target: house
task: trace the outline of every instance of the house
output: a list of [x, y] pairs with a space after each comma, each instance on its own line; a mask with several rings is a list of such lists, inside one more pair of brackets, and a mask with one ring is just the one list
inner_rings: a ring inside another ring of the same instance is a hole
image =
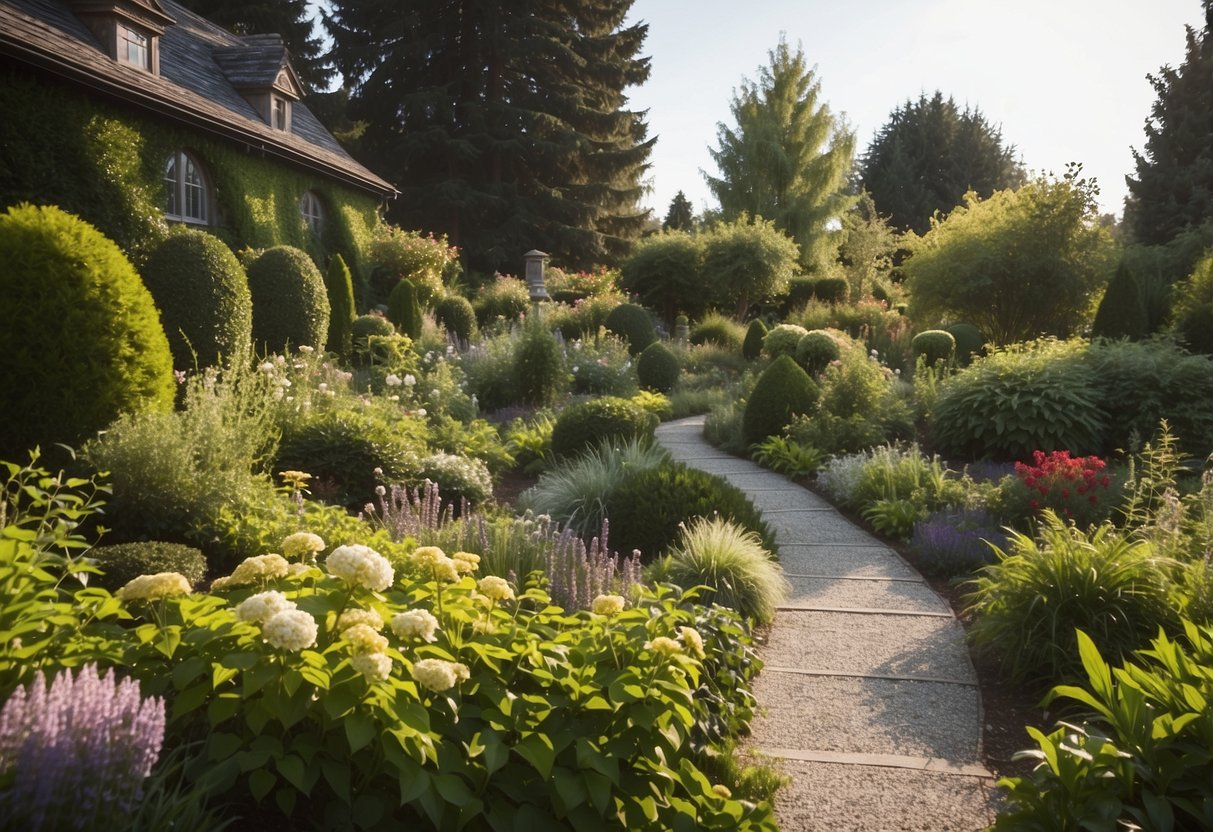
[[90, 221], [135, 256], [176, 222], [207, 229], [237, 249], [290, 243], [309, 251], [322, 264], [328, 254], [340, 251], [357, 271], [383, 201], [395, 195], [393, 186], [353, 159], [303, 102], [305, 92], [278, 35], [236, 36], [169, 0], [0, 0], [0, 199], [0, 207], [23, 201], [56, 204]]

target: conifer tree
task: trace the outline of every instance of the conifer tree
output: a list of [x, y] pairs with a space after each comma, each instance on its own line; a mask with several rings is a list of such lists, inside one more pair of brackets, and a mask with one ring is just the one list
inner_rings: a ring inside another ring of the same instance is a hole
[[694, 227], [694, 214], [692, 206], [682, 190], [679, 190], [671, 202], [662, 226], [665, 231], [692, 231]]
[[769, 53], [769, 65], [760, 68], [757, 81], [744, 80], [740, 90], [735, 91], [731, 107], [736, 126], [718, 125], [718, 148], [709, 150], [719, 170], [719, 176], [704, 175], [710, 188], [720, 203], [722, 217], [727, 221], [746, 215], [770, 220], [800, 245], [800, 264], [807, 271], [823, 271], [833, 258], [838, 243], [829, 229], [837, 222], [851, 201], [843, 192], [854, 152], [854, 136], [820, 99], [820, 82], [807, 64], [801, 47], [793, 52], [782, 38], [776, 48]]
[[1158, 95], [1145, 126], [1146, 140], [1143, 154], [1134, 150], [1136, 177], [1125, 177], [1130, 193], [1126, 200], [1125, 219], [1138, 242], [1153, 246], [1169, 242], [1187, 228], [1195, 228], [1213, 219], [1213, 52], [1213, 0], [1204, 0], [1205, 26], [1199, 32], [1188, 26], [1185, 59], [1178, 68], [1163, 66], [1158, 74], [1147, 76]]
[[1130, 340], [1139, 340], [1147, 333], [1148, 321], [1146, 310], [1136, 281], [1123, 261], [1118, 267], [1107, 287], [1098, 307], [1092, 327], [1092, 336], [1113, 339], [1126, 338]]
[[647, 80], [650, 62], [639, 54], [648, 29], [645, 24], [622, 25], [632, 0], [520, 0], [516, 3], [449, 3], [421, 0], [403, 8], [390, 0], [333, 0], [324, 20], [334, 42], [330, 55], [351, 93], [349, 116], [368, 125], [356, 148], [364, 161], [396, 184], [402, 195], [389, 206], [389, 218], [405, 227], [444, 232], [463, 252], [467, 265], [484, 271], [517, 269], [522, 252], [536, 248], [555, 254], [566, 267], [583, 268], [619, 258], [644, 228], [649, 214], [638, 206], [652, 145], [643, 114], [627, 109], [626, 89]]

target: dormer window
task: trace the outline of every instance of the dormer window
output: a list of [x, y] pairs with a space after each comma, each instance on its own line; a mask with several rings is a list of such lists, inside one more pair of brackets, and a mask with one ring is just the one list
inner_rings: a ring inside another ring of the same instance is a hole
[[127, 26], [119, 26], [119, 38], [118, 61], [146, 70], [151, 70], [149, 37], [145, 34]]
[[277, 131], [292, 132], [292, 104], [303, 97], [304, 89], [290, 63], [289, 54], [280, 35], [247, 35], [240, 38], [241, 46], [227, 46], [213, 49], [212, 56], [231, 84], [251, 106], [259, 120]]
[[286, 132], [290, 131], [291, 102], [287, 99], [278, 95], [273, 95], [273, 118], [272, 125], [275, 129]]
[[106, 53], [116, 62], [155, 74], [159, 73], [158, 44], [166, 28], [176, 21], [166, 13], [157, 0], [69, 0], [73, 12], [91, 30]]

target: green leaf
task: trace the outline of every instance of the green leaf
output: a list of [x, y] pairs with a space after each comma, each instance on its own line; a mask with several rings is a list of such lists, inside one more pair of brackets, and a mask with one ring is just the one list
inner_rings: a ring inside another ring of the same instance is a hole
[[515, 745], [514, 750], [535, 768], [542, 778], [546, 779], [550, 777], [555, 758], [555, 752], [551, 740], [547, 735], [539, 733], [531, 733]]
[[351, 752], [357, 752], [371, 742], [375, 735], [375, 724], [368, 716], [359, 712], [353, 712], [346, 716], [343, 721], [346, 736]]
[[249, 788], [255, 799], [259, 801], [264, 798], [275, 785], [277, 781], [276, 776], [268, 770], [264, 768], [257, 768], [250, 772], [248, 776], [248, 782]]
[[306, 767], [302, 759], [295, 755], [290, 754], [277, 759], [276, 764], [277, 770], [288, 782], [305, 795], [310, 792], [310, 785], [307, 781]]

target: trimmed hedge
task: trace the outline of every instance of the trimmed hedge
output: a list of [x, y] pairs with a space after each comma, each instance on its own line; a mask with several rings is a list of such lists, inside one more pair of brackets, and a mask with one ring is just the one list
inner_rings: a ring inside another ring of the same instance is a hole
[[980, 356], [985, 346], [985, 340], [980, 331], [974, 324], [959, 322], [944, 328], [947, 332], [953, 336], [956, 346], [955, 352], [958, 362], [962, 366], [968, 366], [974, 358]]
[[291, 246], [276, 246], [261, 253], [248, 267], [248, 281], [253, 303], [253, 338], [258, 349], [274, 352], [286, 352], [288, 347], [310, 346], [318, 350], [325, 349], [329, 329], [330, 307], [323, 276], [305, 252]]
[[626, 303], [618, 305], [607, 317], [605, 323], [606, 329], [624, 338], [628, 343], [629, 354], [636, 356], [657, 339], [656, 332], [648, 312], [643, 308], [634, 304]]
[[835, 338], [823, 330], [812, 330], [805, 334], [800, 340], [797, 345], [795, 357], [798, 364], [811, 376], [816, 376], [823, 372], [833, 361], [841, 359], [841, 347]]
[[422, 313], [418, 299], [417, 288], [409, 278], [403, 278], [398, 280], [388, 296], [387, 305], [387, 317], [399, 332], [415, 340], [420, 336], [422, 325]]
[[743, 418], [743, 433], [747, 444], [754, 444], [774, 435], [779, 435], [795, 416], [809, 414], [814, 410], [820, 396], [820, 390], [806, 372], [789, 356], [781, 354], [760, 376], [747, 402]]
[[764, 338], [763, 343], [763, 350], [772, 358], [777, 358], [784, 355], [794, 357], [800, 340], [809, 331], [803, 327], [795, 324], [779, 324], [770, 330]]
[[193, 547], [176, 543], [157, 541], [142, 541], [94, 547], [88, 551], [87, 557], [95, 561], [102, 574], [96, 577], [96, 584], [112, 592], [116, 591], [131, 580], [141, 575], [165, 572], [177, 572], [183, 575], [191, 585], [197, 586], [206, 577], [207, 561], [202, 551]]
[[326, 290], [330, 301], [330, 319], [327, 343], [328, 349], [347, 359], [351, 357], [353, 349], [352, 323], [354, 319], [355, 303], [352, 275], [344, 259], [339, 253], [330, 257], [325, 275]]
[[743, 341], [742, 350], [743, 357], [752, 361], [758, 359], [761, 355], [764, 339], [769, 330], [765, 323], [760, 319], [754, 319], [749, 324]]
[[603, 397], [570, 406], [561, 411], [552, 432], [551, 445], [552, 453], [558, 457], [571, 457], [605, 440], [651, 439], [659, 420], [656, 416], [626, 399], [614, 397]]
[[956, 351], [956, 340], [952, 334], [943, 330], [926, 330], [914, 336], [911, 343], [912, 352], [915, 360], [920, 356], [924, 358], [928, 366], [932, 366], [941, 361], [946, 362], [952, 358]]
[[470, 341], [476, 329], [476, 319], [475, 312], [470, 301], [460, 295], [449, 295], [437, 303], [434, 310], [436, 319], [446, 328], [447, 332], [463, 342]]
[[647, 347], [640, 355], [637, 364], [637, 376], [642, 387], [664, 393], [671, 391], [678, 380], [681, 370], [679, 362], [673, 352], [660, 342], [655, 342]]

